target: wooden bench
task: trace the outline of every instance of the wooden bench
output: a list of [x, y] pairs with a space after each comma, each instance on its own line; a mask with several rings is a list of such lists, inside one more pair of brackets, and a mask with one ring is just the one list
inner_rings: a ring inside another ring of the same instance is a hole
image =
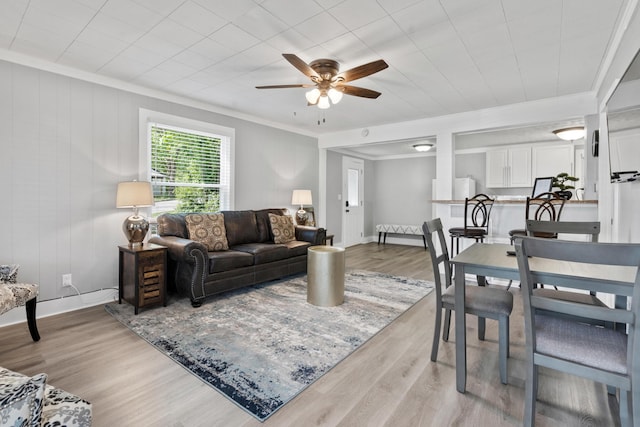
[[420, 226], [412, 225], [383, 224], [376, 225], [376, 230], [378, 233], [378, 245], [383, 237], [383, 244], [386, 244], [386, 238], [388, 233], [395, 234], [418, 235], [422, 236], [424, 247], [426, 251], [427, 247], [426, 240]]

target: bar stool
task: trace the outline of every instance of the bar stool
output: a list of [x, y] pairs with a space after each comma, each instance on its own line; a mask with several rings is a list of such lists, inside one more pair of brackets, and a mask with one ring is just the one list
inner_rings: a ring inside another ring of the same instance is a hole
[[[543, 221], [559, 221], [566, 199], [563, 198], [552, 192], [546, 192], [540, 194], [535, 197], [528, 197], [526, 201], [525, 210], [525, 224], [527, 220]], [[512, 245], [515, 238], [528, 235], [526, 227], [525, 229], [516, 229], [508, 231]], [[557, 237], [557, 233], [535, 232], [534, 237], [554, 238]]]
[[471, 238], [478, 242], [483, 242], [485, 237], [488, 233], [490, 215], [494, 200], [484, 194], [480, 193], [471, 198], [465, 198], [464, 223], [464, 227], [453, 227], [448, 230], [451, 238], [451, 251], [453, 254], [454, 244], [454, 238], [456, 243], [456, 249], [455, 254], [459, 254], [459, 242], [460, 238]]

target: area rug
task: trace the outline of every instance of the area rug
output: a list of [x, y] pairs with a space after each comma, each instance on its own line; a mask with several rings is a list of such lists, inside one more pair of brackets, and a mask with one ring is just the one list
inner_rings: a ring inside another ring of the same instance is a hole
[[126, 326], [178, 363], [216, 389], [262, 422], [427, 294], [434, 288], [431, 282], [365, 271], [348, 271], [345, 278], [345, 302], [337, 307], [317, 307], [306, 302], [306, 275], [249, 287], [207, 299], [200, 308], [192, 308], [187, 298], [169, 300], [169, 306], [145, 309], [136, 316], [131, 305], [114, 302], [105, 306], [106, 310]]

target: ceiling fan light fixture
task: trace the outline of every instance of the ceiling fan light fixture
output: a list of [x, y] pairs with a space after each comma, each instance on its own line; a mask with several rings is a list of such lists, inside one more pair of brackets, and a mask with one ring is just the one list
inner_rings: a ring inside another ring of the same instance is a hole
[[329, 99], [327, 95], [322, 95], [324, 96], [320, 96], [318, 102], [318, 108], [322, 109], [326, 109], [330, 108], [330, 104]]
[[421, 152], [426, 152], [430, 150], [433, 146], [433, 144], [429, 143], [421, 143], [417, 144], [414, 144], [413, 147], [416, 151]]
[[553, 133], [560, 138], [567, 141], [573, 141], [579, 139], [584, 138], [585, 134], [585, 130], [583, 126], [579, 126], [577, 127], [573, 127], [554, 130]]
[[343, 92], [334, 88], [330, 88], [328, 92], [328, 96], [333, 104], [336, 104], [340, 102], [343, 96]]
[[317, 88], [315, 88], [311, 90], [307, 92], [306, 92], [305, 96], [307, 100], [310, 104], [315, 105], [318, 101], [319, 98], [321, 94], [320, 90]]

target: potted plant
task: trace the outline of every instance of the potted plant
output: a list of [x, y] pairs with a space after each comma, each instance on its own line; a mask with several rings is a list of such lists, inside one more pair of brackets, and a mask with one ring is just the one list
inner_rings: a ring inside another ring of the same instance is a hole
[[579, 179], [568, 174], [569, 173], [562, 172], [553, 178], [552, 188], [557, 188], [560, 190], [555, 192], [558, 196], [565, 198], [567, 200], [572, 197], [572, 192], [568, 190], [576, 189], [574, 185], [571, 185]]

